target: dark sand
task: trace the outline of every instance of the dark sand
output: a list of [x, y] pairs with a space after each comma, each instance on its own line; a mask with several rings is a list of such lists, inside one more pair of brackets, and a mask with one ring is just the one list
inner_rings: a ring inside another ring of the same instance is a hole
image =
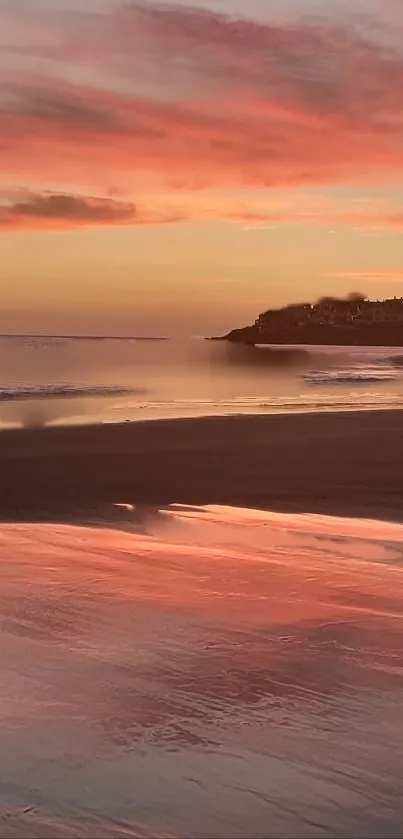
[[58, 519], [63, 526], [7, 523], [0, 528], [1, 585], [0, 590], [0, 747], [2, 775], [0, 790], [0, 838], [166, 837], [202, 839], [261, 837], [305, 838], [402, 837], [403, 692], [402, 525], [286, 518], [230, 511], [180, 511], [153, 517], [148, 510], [128, 511], [128, 521], [91, 529], [64, 526], [66, 519], [105, 524], [115, 501], [162, 505], [172, 502], [233, 504], [392, 518], [400, 518], [403, 477], [403, 413], [225, 418], [0, 433], [0, 503], [3, 517]]
[[0, 517], [4, 520], [59, 519], [102, 515], [118, 502], [159, 506], [171, 503], [233, 505], [285, 511], [306, 512], [397, 520], [403, 520], [403, 412], [397, 411], [188, 419], [90, 426], [3, 431], [0, 435]]

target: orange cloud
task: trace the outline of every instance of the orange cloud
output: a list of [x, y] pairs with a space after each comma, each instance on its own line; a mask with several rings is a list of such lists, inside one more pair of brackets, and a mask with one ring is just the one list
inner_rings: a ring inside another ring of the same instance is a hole
[[403, 270], [380, 270], [378, 271], [357, 272], [351, 271], [345, 271], [328, 273], [326, 276], [329, 278], [345, 279], [350, 280], [363, 280], [381, 282], [381, 281], [390, 282], [403, 282]]
[[[96, 197], [89, 195], [61, 193], [50, 191], [37, 192], [23, 190], [0, 194], [0, 231], [77, 229], [83, 227], [155, 225], [197, 221], [212, 222], [226, 221], [241, 225], [246, 230], [266, 229], [281, 225], [305, 225], [325, 227], [353, 227], [358, 230], [403, 230], [403, 210], [384, 204], [377, 210], [342, 210], [323, 200], [315, 201], [307, 194], [295, 192], [288, 198], [260, 202], [256, 197], [249, 202], [237, 201], [231, 193], [225, 197], [208, 192], [199, 194], [196, 201], [194, 194], [179, 192], [149, 196], [149, 200], [140, 205], [113, 197]], [[264, 209], [270, 203], [272, 210]]]
[[[14, 46], [14, 62], [5, 68], [0, 110], [0, 176], [52, 190], [67, 184], [72, 194], [89, 191], [107, 195], [111, 185], [123, 185], [129, 195], [139, 189], [181, 189], [189, 192], [230, 188], [280, 188], [303, 185], [376, 183], [403, 177], [403, 52], [372, 40], [357, 25], [349, 29], [327, 23], [280, 26], [182, 7], [133, 2], [106, 13], [58, 12], [37, 16], [30, 47], [24, 44], [24, 69], [17, 71], [18, 47]], [[113, 209], [108, 222], [98, 216], [98, 223], [121, 223], [121, 207]], [[382, 223], [400, 229], [401, 218], [391, 216]], [[179, 217], [189, 215], [184, 197]], [[90, 222], [75, 215], [74, 224]], [[37, 75], [38, 57], [44, 72]], [[73, 224], [71, 216], [62, 222]]]
[[253, 212], [254, 209], [234, 212], [228, 211], [227, 219], [246, 225], [248, 229], [264, 229], [267, 225], [296, 224], [330, 227], [346, 227], [353, 228], [359, 231], [388, 230], [398, 232], [403, 230], [403, 211], [391, 210], [385, 214], [380, 211], [364, 212], [336, 210], [329, 206], [320, 211], [294, 212], [290, 211], [276, 212]]

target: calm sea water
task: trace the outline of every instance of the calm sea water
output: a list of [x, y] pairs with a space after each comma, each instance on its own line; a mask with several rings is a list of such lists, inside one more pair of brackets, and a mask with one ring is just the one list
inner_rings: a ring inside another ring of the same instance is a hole
[[0, 526], [0, 668], [0, 836], [7, 839], [26, 837], [177, 837], [181, 839], [343, 838], [396, 839], [402, 836], [403, 812], [403, 597], [403, 525], [308, 516], [291, 516], [233, 509], [173, 507], [164, 511], [127, 511], [124, 528], [10, 524]]
[[90, 340], [70, 338], [4, 338], [0, 340], [0, 423], [5, 424], [37, 424], [57, 422], [112, 421], [211, 414], [386, 408], [403, 407], [403, 348], [289, 348], [245, 347], [199, 340]]

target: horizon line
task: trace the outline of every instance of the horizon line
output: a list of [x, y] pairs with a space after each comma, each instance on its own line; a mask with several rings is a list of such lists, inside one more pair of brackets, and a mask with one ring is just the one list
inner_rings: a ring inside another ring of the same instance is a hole
[[67, 334], [54, 334], [32, 333], [0, 333], [0, 339], [7, 338], [35, 338], [62, 339], [85, 340], [125, 340], [148, 341], [165, 341], [170, 340], [170, 336], [147, 336], [109, 335]]

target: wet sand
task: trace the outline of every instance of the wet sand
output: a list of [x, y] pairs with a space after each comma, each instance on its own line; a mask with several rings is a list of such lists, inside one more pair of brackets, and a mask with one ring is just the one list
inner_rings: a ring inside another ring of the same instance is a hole
[[6, 839], [25, 837], [175, 837], [179, 839], [228, 839], [358, 837], [398, 839], [402, 823], [403, 691], [402, 525], [265, 513], [248, 510], [175, 508], [148, 520], [146, 533], [55, 524], [9, 524], [0, 526], [1, 729], [0, 836]]
[[5, 431], [0, 434], [0, 515], [3, 520], [29, 520], [95, 517], [116, 502], [161, 506], [171, 503], [219, 504], [297, 512], [314, 512], [395, 520], [403, 519], [403, 412], [397, 411], [203, 418], [74, 427], [54, 427]]
[[[167, 837], [203, 839], [362, 837], [398, 839], [403, 818], [401, 767], [403, 607], [403, 524], [347, 517], [402, 520], [403, 416], [401, 412], [217, 418], [12, 431], [0, 433], [0, 670], [0, 838], [29, 837]], [[203, 503], [234, 506], [198, 508]], [[251, 508], [288, 511], [263, 513]]]

